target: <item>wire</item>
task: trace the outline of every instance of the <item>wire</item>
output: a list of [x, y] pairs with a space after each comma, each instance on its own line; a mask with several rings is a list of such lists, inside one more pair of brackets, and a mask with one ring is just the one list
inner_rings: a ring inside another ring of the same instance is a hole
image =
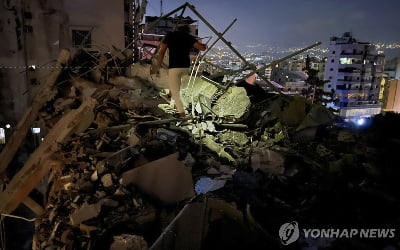
[[7, 214], [1, 214], [2, 216], [14, 218], [24, 220], [30, 222], [34, 222], [36, 219], [37, 218], [29, 219], [23, 217]]

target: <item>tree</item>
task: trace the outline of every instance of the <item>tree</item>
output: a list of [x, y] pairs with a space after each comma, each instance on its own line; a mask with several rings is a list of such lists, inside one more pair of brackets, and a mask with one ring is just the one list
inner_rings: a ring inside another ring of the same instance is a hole
[[329, 82], [329, 80], [325, 80], [319, 79], [318, 74], [319, 71], [311, 67], [311, 58], [307, 55], [305, 68], [303, 69], [308, 76], [309, 77], [305, 80], [306, 84], [307, 82], [308, 88], [304, 90], [302, 94], [308, 99], [311, 99], [312, 104], [313, 103], [317, 103], [321, 104], [325, 106], [329, 103], [333, 102], [334, 92], [333, 88], [330, 92], [324, 92], [324, 87], [325, 83]]

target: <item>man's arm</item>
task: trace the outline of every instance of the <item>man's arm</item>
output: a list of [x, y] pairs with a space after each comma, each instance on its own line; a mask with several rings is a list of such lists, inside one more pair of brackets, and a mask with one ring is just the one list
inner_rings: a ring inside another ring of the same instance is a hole
[[165, 53], [168, 47], [167, 44], [163, 43], [161, 43], [161, 47], [158, 55], [158, 68], [160, 68], [163, 62], [163, 58], [164, 60]]
[[193, 46], [195, 48], [201, 51], [204, 51], [207, 47], [206, 45], [199, 42], [195, 42]]
[[159, 74], [159, 70], [161, 66], [162, 65], [166, 50], [168, 49], [167, 44], [163, 43], [161, 43], [161, 45], [160, 49], [158, 53], [158, 57], [157, 62], [152, 61], [152, 65], [150, 69], [150, 74]]

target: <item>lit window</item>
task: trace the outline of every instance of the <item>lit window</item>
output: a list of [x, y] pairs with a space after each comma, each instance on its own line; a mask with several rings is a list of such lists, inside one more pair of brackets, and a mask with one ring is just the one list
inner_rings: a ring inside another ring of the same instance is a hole
[[353, 62], [352, 63], [352, 58], [340, 58], [340, 64], [352, 64]]

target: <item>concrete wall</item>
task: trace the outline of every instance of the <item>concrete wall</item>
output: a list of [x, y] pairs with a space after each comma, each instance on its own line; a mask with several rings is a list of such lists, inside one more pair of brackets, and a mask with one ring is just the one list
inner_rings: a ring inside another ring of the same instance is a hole
[[112, 1], [106, 0], [88, 0], [84, 1], [72, 0], [64, 0], [64, 11], [68, 14], [69, 20], [69, 32], [74, 28], [85, 27], [92, 30], [92, 41], [94, 46], [93, 49], [108, 50], [112, 50], [112, 45], [120, 49], [124, 49], [124, 9], [123, 0], [116, 0]]
[[26, 75], [25, 70], [25, 47], [22, 26], [23, 24], [21, 10], [22, 5], [20, 1], [11, 1], [8, 5], [6, 1], [0, 6], [0, 93], [0, 126], [4, 123], [9, 123], [14, 124], [22, 115], [23, 110], [25, 110], [29, 96], [23, 94], [27, 89]]
[[389, 80], [385, 89], [385, 98], [384, 102], [386, 111], [387, 110], [394, 111], [398, 113], [400, 113], [400, 80]]
[[[51, 70], [61, 48], [68, 48], [72, 49], [71, 32], [73, 28], [87, 27], [92, 31], [92, 42], [94, 46], [90, 50], [97, 50], [102, 52], [113, 51], [113, 46], [119, 49], [124, 49], [124, 0], [113, 1], [105, 0], [88, 0], [84, 1], [70, 0], [15, 0], [13, 1], [4, 1], [0, 9], [0, 124], [7, 123], [16, 124], [30, 105], [37, 86], [44, 81]], [[34, 65], [36, 70], [28, 70], [29, 65]]]

